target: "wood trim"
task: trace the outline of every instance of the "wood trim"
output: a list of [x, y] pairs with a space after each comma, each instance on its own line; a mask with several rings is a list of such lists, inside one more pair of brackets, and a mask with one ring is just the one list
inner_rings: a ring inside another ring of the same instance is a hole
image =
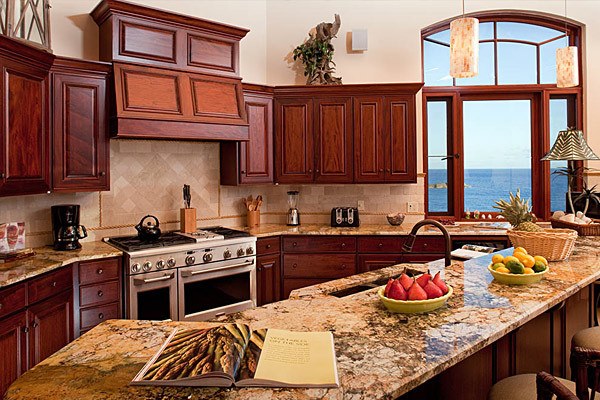
[[389, 84], [355, 84], [333, 85], [308, 85], [278, 86], [274, 87], [274, 93], [278, 98], [289, 97], [332, 96], [348, 96], [371, 95], [387, 94], [394, 95], [400, 92], [403, 94], [414, 95], [423, 87], [423, 83], [391, 83]]
[[216, 124], [203, 123], [180, 121], [169, 121], [147, 120], [131, 118], [119, 118], [116, 122], [116, 128], [112, 136], [118, 138], [141, 139], [162, 139], [167, 140], [171, 139], [188, 140], [223, 141], [223, 140], [244, 141], [249, 141], [248, 125], [238, 125]]

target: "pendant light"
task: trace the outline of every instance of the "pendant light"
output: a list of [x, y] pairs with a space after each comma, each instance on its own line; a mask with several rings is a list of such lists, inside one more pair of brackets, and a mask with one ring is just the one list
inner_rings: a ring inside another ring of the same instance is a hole
[[[578, 47], [574, 46], [569, 46], [567, 47], [556, 49], [556, 79], [557, 87], [564, 88], [578, 86], [579, 82]], [[565, 0], [565, 33], [568, 39], [567, 16], [567, 0]]]
[[466, 78], [478, 76], [479, 46], [479, 23], [478, 19], [470, 17], [465, 17], [465, 13], [464, 0], [462, 0], [463, 13], [461, 18], [454, 19], [450, 25], [450, 75], [454, 78]]

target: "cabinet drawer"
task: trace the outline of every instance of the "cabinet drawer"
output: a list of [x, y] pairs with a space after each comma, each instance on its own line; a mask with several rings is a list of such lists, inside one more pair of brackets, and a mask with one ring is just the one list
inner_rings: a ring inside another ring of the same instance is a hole
[[410, 253], [406, 253], [402, 255], [401, 260], [402, 263], [426, 263], [442, 259], [444, 258], [444, 254], [442, 253], [425, 254], [421, 253], [417, 254]]
[[26, 307], [26, 285], [23, 283], [13, 286], [9, 287], [0, 291], [0, 317], [10, 314]]
[[118, 301], [117, 303], [107, 304], [107, 305], [90, 308], [80, 311], [81, 321], [81, 330], [89, 329], [94, 326], [106, 320], [111, 319], [120, 318], [119, 305]]
[[414, 253], [434, 253], [438, 252], [443, 253], [445, 250], [445, 242], [443, 236], [440, 235], [436, 236], [423, 236], [419, 235], [416, 239], [412, 251]]
[[79, 280], [82, 285], [110, 280], [119, 278], [119, 259], [115, 259], [101, 260], [85, 262], [79, 262]]
[[80, 307], [90, 306], [88, 305], [107, 303], [119, 301], [119, 282], [117, 281], [108, 282], [99, 284], [80, 287]]
[[261, 256], [262, 255], [271, 254], [280, 252], [280, 237], [273, 237], [269, 238], [259, 238], [256, 245], [257, 249], [257, 255]]
[[301, 252], [316, 253], [320, 252], [353, 253], [356, 251], [356, 238], [354, 237], [326, 236], [297, 236], [293, 237], [283, 237], [283, 248], [285, 252]]
[[355, 255], [343, 254], [338, 254], [334, 255], [328, 254], [312, 254], [308, 255], [302, 254], [288, 254], [284, 256], [284, 277], [301, 278], [332, 278], [330, 279], [345, 277], [356, 273], [356, 268]]
[[372, 236], [368, 237], [358, 237], [358, 249], [359, 253], [398, 253], [402, 252], [402, 247], [405, 237], [401, 236]]
[[36, 278], [29, 282], [28, 287], [28, 300], [29, 304], [32, 304], [68, 289], [71, 289], [72, 285], [72, 268], [69, 266], [57, 270], [44, 275], [42, 277]]

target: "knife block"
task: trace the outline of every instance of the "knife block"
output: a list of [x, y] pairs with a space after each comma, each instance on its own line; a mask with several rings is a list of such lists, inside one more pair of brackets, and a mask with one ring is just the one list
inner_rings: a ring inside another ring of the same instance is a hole
[[181, 208], [180, 211], [180, 228], [181, 232], [186, 233], [191, 233], [196, 231], [196, 208]]

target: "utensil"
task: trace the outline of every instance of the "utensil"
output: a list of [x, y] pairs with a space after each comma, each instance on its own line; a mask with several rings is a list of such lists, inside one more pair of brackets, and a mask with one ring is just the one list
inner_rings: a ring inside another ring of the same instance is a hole
[[183, 189], [184, 208], [191, 208], [191, 192], [190, 185], [184, 184]]
[[[138, 236], [141, 240], [146, 241], [153, 241], [158, 240], [161, 234], [161, 231], [159, 227], [159, 222], [156, 216], [151, 215], [147, 215], [143, 217], [135, 228], [138, 232]], [[150, 221], [145, 223], [146, 219], [154, 219], [154, 224]]]
[[255, 210], [259, 210], [262, 205], [263, 201], [262, 195], [258, 195], [256, 199], [256, 203], [257, 202]]
[[253, 200], [253, 196], [251, 195], [249, 195], [246, 200], [247, 200], [247, 205], [248, 211], [254, 211], [253, 205], [254, 207]]

